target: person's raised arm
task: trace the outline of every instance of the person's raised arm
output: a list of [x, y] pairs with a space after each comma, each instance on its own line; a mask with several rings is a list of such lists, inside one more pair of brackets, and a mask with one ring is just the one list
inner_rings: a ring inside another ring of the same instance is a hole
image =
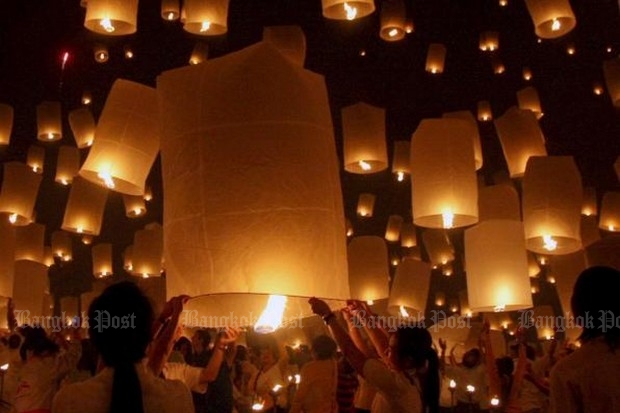
[[364, 339], [362, 335], [362, 330], [363, 326], [357, 321], [355, 316], [351, 312], [350, 308], [346, 307], [341, 313], [347, 325], [349, 335], [353, 342], [360, 351], [367, 357], [377, 357], [375, 351], [369, 347], [367, 343]]
[[490, 326], [488, 320], [485, 320], [482, 331], [479, 338], [479, 343], [484, 352], [486, 368], [489, 379], [489, 392], [491, 396], [500, 397], [502, 393], [501, 390], [501, 383], [490, 338]]
[[524, 342], [524, 332], [518, 329], [517, 334], [520, 343], [519, 346], [519, 351], [517, 365], [513, 376], [513, 380], [510, 391], [509, 398], [506, 408], [506, 413], [520, 413], [521, 411], [519, 401], [519, 395], [523, 379], [527, 368], [526, 345]]
[[200, 383], [206, 383], [214, 381], [216, 379], [227, 351], [227, 347], [234, 344], [238, 337], [239, 331], [234, 328], [227, 327], [225, 330], [218, 334], [215, 343], [212, 354], [206, 367], [202, 371], [199, 378]]
[[389, 339], [389, 335], [385, 329], [378, 316], [371, 311], [370, 307], [365, 302], [352, 300], [353, 301], [349, 301], [349, 305], [352, 309], [353, 314], [357, 316], [361, 324], [365, 327], [365, 331], [373, 345], [377, 354], [381, 357], [384, 356], [388, 347]]
[[147, 353], [148, 361], [148, 368], [157, 376], [159, 376], [174, 345], [174, 339], [176, 335], [180, 315], [182, 312], [184, 304], [189, 297], [185, 296], [177, 296], [168, 301], [164, 307], [161, 314], [155, 322], [152, 331], [155, 335]]

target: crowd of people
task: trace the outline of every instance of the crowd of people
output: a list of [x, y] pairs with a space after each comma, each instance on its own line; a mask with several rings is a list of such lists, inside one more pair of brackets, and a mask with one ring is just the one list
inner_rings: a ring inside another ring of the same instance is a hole
[[[245, 413], [261, 411], [268, 413], [437, 413], [441, 412], [574, 413], [619, 413], [620, 406], [620, 271], [606, 267], [593, 267], [582, 272], [575, 285], [572, 300], [572, 312], [582, 323], [581, 347], [575, 349], [552, 341], [543, 355], [519, 333], [505, 356], [495, 357], [487, 323], [483, 328], [477, 347], [468, 349], [458, 361], [443, 339], [434, 344], [430, 333], [422, 326], [403, 326], [392, 331], [384, 327], [368, 305], [359, 301], [350, 301], [345, 308], [334, 311], [322, 300], [315, 298], [308, 300], [313, 312], [324, 320], [331, 333], [314, 336], [309, 347], [290, 348], [270, 336], [251, 348], [238, 344], [240, 331], [232, 327], [216, 330], [196, 330], [191, 337], [185, 337], [179, 320], [188, 296], [173, 297], [157, 317], [149, 300], [135, 284], [123, 281], [109, 287], [90, 305], [87, 339], [80, 328], [49, 334], [38, 326], [16, 326], [10, 316], [11, 334], [2, 338], [0, 357], [1, 393], [3, 404], [16, 413], [184, 413]], [[112, 317], [134, 316], [128, 329], [97, 325], [96, 315], [105, 311]]]

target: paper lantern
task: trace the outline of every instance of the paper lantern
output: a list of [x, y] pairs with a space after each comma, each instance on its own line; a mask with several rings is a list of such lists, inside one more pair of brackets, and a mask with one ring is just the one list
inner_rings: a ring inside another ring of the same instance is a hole
[[74, 318], [80, 316], [80, 297], [72, 296], [65, 296], [60, 299], [60, 303], [61, 313], [65, 321], [71, 326]]
[[530, 86], [517, 91], [517, 95], [518, 105], [520, 109], [525, 110], [531, 110], [535, 114], [537, 119], [540, 119], [543, 115], [540, 102], [539, 96], [537, 91], [534, 87]]
[[504, 74], [506, 69], [504, 64], [501, 59], [497, 56], [493, 55], [490, 60], [492, 69], [494, 74], [499, 75]]
[[161, 0], [161, 16], [164, 20], [169, 21], [174, 21], [180, 18], [180, 11], [179, 0]]
[[189, 64], [193, 65], [201, 63], [208, 59], [208, 50], [209, 52], [208, 44], [204, 42], [197, 42], [192, 50], [189, 61]]
[[84, 22], [84, 26], [89, 30], [99, 34], [114, 36], [128, 35], [136, 32], [137, 26], [138, 0], [88, 0], [86, 8], [86, 14]]
[[585, 187], [583, 190], [583, 198], [581, 210], [581, 214], [585, 216], [595, 216], [598, 214], [597, 199], [596, 189], [592, 187]]
[[525, 81], [530, 81], [532, 78], [532, 72], [530, 68], [528, 67], [524, 67], [522, 70], [522, 76]]
[[450, 262], [442, 266], [441, 271], [442, 269], [442, 275], [448, 277], [452, 276], [454, 272], [454, 268], [452, 263], [451, 264]]
[[480, 34], [479, 47], [481, 51], [486, 51], [493, 52], [499, 48], [499, 32], [495, 31], [485, 31]]
[[43, 261], [44, 251], [44, 246], [45, 226], [41, 224], [33, 223], [28, 225], [16, 227], [15, 238], [15, 261], [31, 261], [40, 263]]
[[407, 221], [402, 223], [400, 232], [401, 246], [405, 248], [411, 248], [417, 246], [417, 239], [416, 230], [414, 225], [411, 221]]
[[355, 0], [351, 1], [347, 0], [322, 0], [322, 13], [325, 18], [339, 20], [353, 20], [367, 16], [375, 11], [375, 7], [374, 0]]
[[82, 105], [90, 105], [92, 102], [92, 94], [89, 92], [91, 91], [84, 91], [82, 95], [81, 100]]
[[479, 196], [478, 200], [479, 206], [479, 220], [482, 221], [496, 219], [503, 219], [521, 221], [520, 202], [519, 195], [512, 185], [501, 184], [484, 187], [479, 190]]
[[541, 271], [541, 269], [535, 255], [533, 253], [529, 252], [527, 253], [528, 261], [528, 275], [531, 277], [535, 277], [539, 275]]
[[477, 222], [478, 218], [477, 188], [473, 144], [465, 121], [453, 119], [424, 119], [413, 134], [411, 148], [412, 170], [412, 194], [413, 220], [415, 225], [432, 228], [450, 228], [471, 225]]
[[184, 0], [183, 4], [183, 8], [185, 15], [184, 30], [193, 34], [205, 36], [212, 36], [225, 34], [227, 31], [227, 24], [229, 0]]
[[43, 172], [45, 160], [45, 149], [42, 147], [34, 145], [31, 145], [28, 150], [26, 163], [32, 170], [34, 172], [38, 174], [42, 174]]
[[42, 315], [45, 292], [48, 286], [47, 267], [37, 262], [29, 261], [20, 261], [15, 263], [15, 275], [12, 296], [18, 324], [23, 324], [29, 320], [32, 325], [33, 316]]
[[7, 214], [10, 222], [15, 225], [28, 225], [32, 220], [33, 211], [42, 177], [31, 170], [27, 165], [17, 162], [5, 162], [2, 186], [0, 193], [0, 212]]
[[522, 177], [525, 171], [526, 163], [531, 156], [546, 156], [545, 140], [537, 120], [533, 112], [512, 107], [505, 114], [495, 121], [495, 125], [510, 174], [510, 178]]
[[100, 44], [96, 44], [93, 49], [93, 53], [95, 61], [98, 63], [106, 63], [109, 59], [109, 53], [108, 48], [106, 45]]
[[375, 173], [386, 169], [388, 164], [385, 134], [385, 110], [363, 103], [358, 103], [342, 109], [342, 121], [344, 145], [344, 166], [345, 170], [352, 173], [363, 174]]
[[42, 264], [49, 268], [50, 267], [55, 263], [54, 261], [54, 257], [51, 246], [44, 246], [44, 248]]
[[63, 230], [80, 234], [93, 235], [99, 235], [102, 223], [105, 206], [107, 198], [107, 190], [80, 177], [76, 177], [73, 182], [66, 207], [62, 227]]
[[487, 101], [479, 101], [477, 107], [477, 117], [478, 121], [484, 122], [492, 120], [493, 118], [492, 110], [489, 102]]
[[124, 57], [127, 59], [133, 59], [134, 55], [134, 53], [132, 47], [129, 45], [125, 45], [123, 49], [124, 51]]
[[596, 242], [601, 238], [599, 229], [598, 225], [598, 221], [596, 216], [587, 216], [581, 215], [581, 226], [580, 235], [581, 233], [582, 246], [585, 248], [590, 245]]
[[358, 299], [364, 301], [372, 301], [389, 297], [389, 289], [388, 282], [389, 278], [388, 257], [387, 247], [384, 240], [380, 237], [372, 236], [362, 236], [352, 239], [348, 246], [348, 257], [349, 279], [351, 298]]
[[603, 70], [607, 88], [609, 94], [612, 102], [615, 107], [620, 107], [620, 58], [614, 58], [616, 59], [607, 60], [603, 62]]
[[458, 119], [466, 121], [468, 125], [469, 132], [471, 135], [474, 150], [475, 166], [476, 170], [479, 170], [483, 165], [483, 159], [482, 150], [479, 131], [478, 126], [476, 120], [473, 115], [470, 111], [459, 111], [453, 112], [444, 113], [443, 117], [450, 119]]
[[393, 155], [392, 172], [397, 175], [397, 180], [400, 182], [404, 181], [405, 177], [411, 173], [410, 153], [411, 153], [409, 141], [395, 141], [394, 144]]
[[60, 102], [54, 101], [47, 101], [39, 104], [36, 109], [37, 117], [37, 134], [38, 140], [48, 142], [57, 141], [62, 139], [61, 110], [61, 106]]
[[3, 245], [0, 249], [0, 297], [11, 297], [13, 289], [13, 284], [15, 265], [15, 254], [16, 240], [15, 227], [8, 222], [0, 219], [0, 245]]
[[133, 268], [133, 245], [130, 245], [125, 248], [123, 255], [123, 268], [129, 272], [132, 272]]
[[135, 231], [132, 253], [132, 267], [131, 274], [145, 278], [159, 276], [161, 275], [163, 254], [163, 236], [161, 227], [159, 225], [146, 229]]
[[532, 21], [534, 25], [536, 35], [544, 39], [549, 39], [561, 37], [571, 31], [576, 26], [576, 19], [568, 0], [526, 0], [525, 2]]
[[620, 236], [614, 233], [590, 245], [586, 248], [587, 260], [588, 266], [608, 266], [620, 270]]
[[159, 150], [159, 139], [157, 95], [154, 89], [132, 82], [120, 79], [115, 82], [110, 92], [96, 129], [95, 140], [86, 160], [80, 171], [80, 175], [90, 181], [128, 195], [143, 195], [145, 182]]
[[346, 228], [346, 232], [345, 232], [347, 237], [350, 237], [354, 235], [354, 229], [352, 224], [350, 220], [347, 217], [345, 227]]
[[398, 215], [389, 215], [388, 221], [385, 233], [385, 237], [386, 241], [391, 242], [397, 242], [400, 237], [400, 232], [403, 222], [403, 218]]
[[463, 291], [459, 291], [459, 300], [460, 314], [463, 316], [470, 318], [476, 316], [477, 314], [472, 311], [469, 302], [467, 290], [461, 290]]
[[559, 156], [541, 157], [536, 156], [529, 159], [523, 180], [522, 207], [526, 241], [528, 250], [542, 254], [558, 255], [572, 253], [581, 248], [580, 227], [580, 214], [583, 195], [581, 177], [572, 157]]
[[599, 228], [604, 230], [613, 232], [620, 231], [620, 192], [609, 191], [604, 194], [601, 205], [601, 212], [599, 220]]
[[423, 320], [425, 313], [430, 284], [431, 268], [428, 264], [418, 260], [412, 259], [404, 259], [397, 269], [388, 300], [388, 310], [391, 315], [418, 320]]
[[375, 200], [376, 199], [375, 194], [363, 193], [359, 195], [357, 207], [357, 215], [361, 217], [367, 218], [373, 216]]
[[443, 73], [444, 69], [444, 65], [446, 56], [446, 48], [443, 44], [433, 43], [429, 45], [427, 54], [426, 65], [426, 71], [433, 74], [438, 74]]
[[134, 218], [142, 216], [146, 213], [146, 208], [144, 198], [140, 196], [123, 195], [123, 201], [125, 209], [125, 215], [130, 218]]
[[92, 261], [93, 275], [97, 278], [102, 278], [111, 275], [113, 270], [112, 265], [112, 244], [106, 243], [101, 243], [92, 247]]
[[574, 45], [573, 44], [569, 44], [566, 49], [566, 52], [567, 54], [572, 56], [573, 55], [576, 53], [576, 49]]
[[270, 27], [265, 27], [263, 31], [263, 40], [271, 44], [293, 63], [303, 67], [304, 65], [306, 54], [306, 45], [305, 36], [300, 26], [272, 26]]
[[405, 28], [406, 24], [406, 8], [403, 0], [388, 0], [382, 2], [380, 18], [380, 38], [386, 41], [395, 41], [402, 40], [405, 36], [406, 32]]
[[597, 96], [601, 96], [604, 92], [605, 90], [603, 86], [600, 82], [594, 82], [592, 87], [593, 93]]
[[446, 300], [445, 293], [441, 291], [439, 291], [435, 293], [435, 298], [434, 305], [438, 307], [441, 307], [445, 305], [446, 304]]
[[13, 107], [7, 104], [0, 103], [0, 145], [7, 145], [10, 143], [10, 139], [12, 131], [14, 114]]
[[537, 294], [540, 293], [540, 279], [536, 278], [530, 278], [531, 293], [533, 294]]
[[422, 233], [422, 239], [430, 261], [433, 266], [445, 265], [449, 262], [454, 260], [455, 256], [455, 250], [445, 230], [427, 229]]
[[91, 146], [94, 140], [95, 128], [95, 121], [91, 111], [87, 108], [81, 108], [70, 111], [68, 118], [69, 123], [75, 139], [78, 148], [85, 148]]
[[68, 185], [72, 182], [74, 177], [78, 174], [80, 166], [80, 154], [78, 148], [70, 146], [60, 146], [58, 153], [57, 166], [55, 178], [55, 182], [59, 183], [63, 185]]
[[152, 200], [153, 199], [153, 195], [152, 190], [148, 185], [145, 189], [144, 195], [143, 197], [146, 202], [148, 202]]
[[72, 241], [69, 233], [62, 231], [54, 231], [51, 236], [51, 246], [52, 252], [54, 256], [59, 257], [64, 261], [68, 261], [72, 259], [73, 253], [72, 245]]

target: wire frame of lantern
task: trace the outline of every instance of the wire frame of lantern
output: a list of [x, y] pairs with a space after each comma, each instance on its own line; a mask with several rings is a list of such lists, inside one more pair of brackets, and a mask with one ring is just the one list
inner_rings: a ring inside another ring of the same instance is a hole
[[92, 247], [92, 261], [93, 275], [97, 278], [103, 278], [112, 275], [112, 244], [108, 243], [100, 243]]
[[163, 20], [170, 21], [174, 21], [179, 19], [180, 15], [180, 9], [179, 0], [161, 0], [161, 16]]
[[503, 219], [519, 221], [521, 220], [520, 202], [519, 195], [513, 185], [500, 184], [484, 187], [479, 189], [478, 206], [479, 204], [479, 221], [498, 219]]
[[130, 218], [135, 218], [143, 216], [146, 212], [145, 199], [141, 196], [123, 195], [123, 199], [125, 210], [125, 215]]
[[32, 170], [34, 172], [38, 174], [42, 174], [43, 172], [45, 160], [45, 150], [43, 147], [35, 145], [31, 145], [28, 150], [26, 163]]
[[58, 257], [64, 261], [68, 261], [72, 260], [73, 256], [72, 240], [70, 234], [64, 231], [54, 231], [51, 236], [51, 244], [52, 254], [56, 257]]
[[596, 216], [598, 213], [598, 207], [596, 189], [593, 187], [585, 187], [583, 190], [583, 199], [581, 209], [581, 214], [585, 216]]
[[454, 247], [449, 238], [445, 230], [433, 229], [426, 229], [422, 234], [422, 240], [430, 262], [433, 267], [438, 267], [454, 260], [455, 258], [455, 252]]
[[361, 102], [342, 109], [342, 121], [344, 145], [344, 167], [346, 171], [359, 174], [369, 174], [378, 172], [386, 169], [388, 165], [385, 132], [385, 110]]
[[306, 43], [305, 36], [300, 26], [284, 26], [275, 26], [265, 27], [263, 30], [263, 41], [270, 43], [282, 54], [293, 63], [302, 67], [304, 66], [306, 55]]
[[102, 223], [103, 217], [108, 191], [104, 188], [94, 184], [80, 177], [75, 177], [70, 191], [62, 225], [63, 230], [75, 233], [89, 235], [99, 235]]
[[15, 228], [15, 261], [19, 261], [24, 260], [37, 262], [39, 263], [43, 262], [44, 254], [44, 248], [45, 226], [41, 224], [33, 223], [25, 226], [20, 226]]
[[534, 87], [530, 86], [520, 90], [516, 94], [519, 108], [525, 110], [531, 110], [535, 114], [537, 119], [540, 119], [543, 115], [543, 113], [539, 97], [538, 92]]
[[431, 269], [430, 265], [419, 260], [411, 259], [404, 259], [397, 268], [390, 292], [387, 307], [388, 312], [392, 315], [419, 321], [423, 320], [427, 304], [431, 274]]
[[35, 204], [40, 184], [42, 179], [41, 175], [35, 173], [25, 164], [17, 162], [6, 162], [4, 165], [4, 171], [2, 185], [0, 192], [0, 213], [7, 214], [9, 222], [15, 225], [27, 225], [31, 222]]
[[523, 177], [528, 159], [533, 156], [547, 156], [544, 137], [534, 113], [528, 110], [522, 110], [512, 106], [508, 111], [494, 122], [508, 167], [511, 178]]
[[486, 101], [479, 101], [477, 105], [477, 117], [478, 121], [483, 122], [485, 122], [493, 120], [493, 116], [491, 107], [490, 102]]
[[472, 311], [509, 311], [530, 308], [532, 304], [531, 290], [528, 272], [528, 263], [522, 222], [517, 221], [503, 220], [488, 220], [480, 223], [472, 228], [465, 230], [465, 252], [466, 272], [469, 301]]
[[443, 115], [444, 118], [453, 119], [459, 119], [467, 122], [470, 132], [472, 139], [474, 151], [475, 165], [476, 170], [482, 169], [483, 163], [483, 159], [480, 135], [477, 122], [473, 115], [470, 111], [458, 111], [445, 113]]
[[601, 206], [601, 213], [599, 219], [599, 228], [607, 231], [614, 232], [620, 231], [620, 192], [614, 191], [608, 191], [603, 196]]
[[369, 218], [373, 216], [376, 197], [374, 194], [366, 193], [361, 193], [358, 198], [357, 211], [357, 215], [364, 218]]
[[612, 103], [616, 108], [620, 107], [620, 58], [614, 58], [614, 59], [603, 61], [603, 71], [608, 92], [610, 96]]
[[479, 43], [479, 49], [482, 51], [491, 52], [495, 51], [499, 49], [499, 32], [495, 31], [485, 31], [480, 34]]
[[572, 157], [564, 156], [558, 156], [540, 157], [536, 156], [529, 159], [523, 180], [522, 203], [523, 219], [527, 249], [536, 253], [554, 255], [560, 255], [575, 252], [581, 248], [580, 224], [580, 215], [583, 193], [580, 174]]
[[91, 104], [92, 102], [92, 95], [90, 91], [84, 91], [82, 94], [81, 101], [82, 105], [84, 105], [86, 106]]
[[37, 137], [39, 141], [50, 142], [57, 141], [62, 139], [61, 110], [61, 103], [56, 101], [46, 101], [39, 104], [36, 109], [37, 119]]
[[419, 226], [431, 228], [455, 228], [474, 224], [478, 221], [477, 182], [472, 137], [464, 120], [445, 119], [424, 119], [413, 134], [411, 148], [412, 172], [412, 189], [413, 223]]
[[523, 67], [522, 72], [522, 76], [525, 81], [530, 81], [532, 78], [533, 77], [531, 69], [528, 67]]
[[160, 276], [162, 271], [163, 247], [163, 234], [160, 225], [149, 229], [138, 230], [134, 234], [134, 238], [132, 254], [132, 267], [131, 274], [145, 278]]
[[576, 26], [576, 19], [572, 9], [568, 0], [526, 0], [525, 2], [530, 16], [535, 28], [535, 34], [541, 38], [546, 39], [558, 38], [570, 32]]
[[94, 46], [93, 50], [93, 54], [94, 58], [97, 63], [106, 63], [109, 59], [109, 54], [108, 47], [102, 44], [98, 44]]
[[348, 246], [347, 254], [348, 258], [349, 278], [349, 285], [352, 298], [364, 301], [373, 301], [389, 297], [389, 288], [388, 284], [389, 276], [388, 254], [387, 247], [383, 238], [374, 236], [360, 236], [352, 239]]
[[86, 13], [84, 22], [84, 26], [89, 30], [99, 34], [114, 36], [128, 35], [136, 32], [137, 26], [138, 0], [88, 0], [86, 8]]
[[95, 141], [79, 174], [87, 180], [124, 194], [133, 195], [143, 195], [145, 182], [159, 150], [159, 131], [157, 119], [159, 114], [155, 89], [119, 78], [113, 85], [96, 128]]
[[15, 227], [5, 221], [0, 220], [0, 245], [3, 245], [0, 249], [0, 296], [5, 297], [11, 296], [13, 287], [15, 252], [15, 244], [16, 242]]
[[405, 36], [406, 32], [405, 28], [406, 24], [406, 8], [403, 0], [388, 0], [382, 2], [380, 16], [380, 38], [386, 41], [397, 41], [402, 40]]
[[7, 104], [0, 103], [0, 145], [7, 145], [10, 143], [10, 139], [12, 131], [14, 115], [13, 107]]
[[410, 152], [411, 154], [410, 143], [411, 142], [402, 140], [400, 141], [395, 141], [393, 149], [393, 156], [392, 171], [396, 176], [398, 181], [400, 182], [404, 181], [406, 176], [410, 175], [411, 171]]
[[447, 49], [443, 44], [433, 43], [429, 45], [427, 54], [425, 70], [429, 73], [434, 74], [439, 74], [443, 73]]
[[209, 36], [221, 35], [227, 33], [227, 25], [229, 0], [213, 0], [209, 1], [201, 0], [184, 0], [183, 5], [183, 10], [185, 14], [185, 19], [183, 27], [185, 31], [196, 35]]
[[387, 224], [384, 238], [385, 237], [386, 241], [391, 242], [397, 242], [400, 238], [400, 233], [403, 222], [403, 218], [398, 215], [390, 215]]
[[322, 0], [322, 13], [325, 18], [337, 20], [353, 20], [367, 16], [375, 11], [375, 4], [374, 0]]
[[189, 64], [192, 65], [200, 64], [208, 59], [208, 55], [209, 49], [207, 43], [198, 41], [194, 46], [191, 52], [189, 60]]
[[55, 181], [56, 182], [62, 185], [68, 185], [72, 183], [74, 177], [77, 176], [80, 166], [80, 154], [78, 148], [71, 146], [64, 146], [64, 145], [59, 148], [56, 168]]

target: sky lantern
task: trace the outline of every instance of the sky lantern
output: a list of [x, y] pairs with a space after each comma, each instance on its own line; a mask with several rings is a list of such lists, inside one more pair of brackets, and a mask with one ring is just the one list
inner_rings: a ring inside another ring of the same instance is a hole
[[417, 238], [416, 229], [413, 223], [409, 219], [409, 221], [405, 220], [402, 224], [400, 232], [401, 246], [405, 248], [411, 248], [417, 246]]
[[601, 213], [599, 219], [599, 228], [607, 231], [614, 232], [620, 231], [620, 192], [616, 191], [608, 191], [603, 196], [601, 207]]
[[585, 187], [583, 190], [583, 200], [581, 210], [581, 214], [585, 216], [598, 216], [598, 206], [596, 190], [594, 187]]
[[301, 27], [294, 25], [288, 26], [282, 25], [284, 26], [271, 26], [263, 28], [263, 40], [270, 43], [274, 44], [279, 51], [286, 57], [290, 59], [294, 63], [302, 67], [304, 66], [306, 55], [306, 43], [304, 34]]
[[80, 177], [76, 177], [70, 190], [62, 225], [63, 230], [83, 235], [99, 235], [103, 219], [103, 215], [106, 203], [108, 193], [107, 189], [103, 188]]
[[13, 107], [7, 104], [0, 103], [0, 145], [7, 145], [9, 144], [12, 131], [14, 114]]
[[406, 31], [406, 8], [403, 0], [388, 0], [382, 2], [381, 6], [380, 21], [380, 38], [389, 42], [401, 40], [405, 37]]
[[28, 150], [27, 156], [27, 160], [26, 162], [33, 172], [38, 174], [42, 174], [43, 172], [45, 160], [45, 150], [43, 147], [35, 145], [31, 145]]
[[431, 266], [427, 263], [413, 259], [404, 259], [397, 268], [394, 280], [392, 284], [388, 301], [388, 310], [390, 314], [409, 319], [420, 320], [424, 318], [429, 290], [431, 274]]
[[28, 261], [32, 261], [42, 263], [44, 259], [44, 248], [45, 226], [37, 223], [32, 223], [28, 225], [16, 227], [15, 234], [15, 261], [19, 261], [23, 260]]
[[355, 0], [351, 1], [347, 0], [322, 0], [322, 10], [323, 16], [329, 19], [342, 20], [349, 20], [349, 21], [364, 17], [374, 12], [375, 8], [374, 0]]
[[39, 104], [36, 109], [37, 119], [37, 137], [39, 141], [48, 142], [59, 141], [62, 137], [61, 108], [61, 103], [57, 101], [46, 101]]
[[400, 141], [395, 141], [393, 149], [393, 156], [392, 171], [396, 176], [398, 181], [400, 182], [404, 181], [406, 176], [410, 175], [411, 171], [410, 151], [410, 142], [402, 140]]
[[374, 208], [376, 197], [374, 194], [366, 193], [361, 193], [358, 198], [357, 211], [357, 215], [364, 218], [368, 218], [373, 216]]
[[134, 218], [143, 216], [146, 212], [146, 207], [144, 198], [141, 196], [123, 195], [123, 201], [125, 209], [125, 215], [129, 218]]
[[532, 21], [534, 25], [536, 35], [541, 38], [546, 39], [558, 38], [570, 32], [576, 26], [576, 19], [570, 4], [568, 0], [525, 0], [526, 5]]
[[499, 32], [495, 31], [485, 31], [480, 34], [479, 45], [479, 49], [482, 51], [491, 52], [495, 51], [499, 49]]
[[86, 13], [84, 22], [84, 26], [89, 30], [96, 33], [111, 36], [116, 36], [127, 35], [135, 33], [137, 29], [138, 0], [88, 0], [86, 6]]
[[180, 15], [180, 9], [179, 0], [161, 0], [161, 16], [164, 20], [169, 21], [174, 21], [179, 19]]
[[432, 74], [439, 74], [443, 73], [447, 49], [443, 44], [437, 43], [431, 43], [428, 48], [426, 62], [426, 71]]
[[15, 225], [27, 225], [32, 221], [32, 217], [37, 196], [42, 177], [34, 172], [25, 164], [18, 162], [6, 162], [4, 165], [4, 171], [1, 190], [0, 191], [0, 212], [8, 215], [8, 221]]
[[376, 300], [387, 298], [389, 294], [389, 272], [387, 247], [383, 238], [374, 236], [360, 236], [352, 239], [348, 246], [348, 259], [349, 281], [351, 292], [351, 298], [358, 299], [363, 301], [372, 302]]
[[93, 275], [97, 278], [103, 278], [112, 275], [112, 244], [108, 243], [100, 243], [93, 246], [91, 251], [92, 255], [92, 261]]
[[58, 257], [64, 261], [68, 261], [72, 259], [73, 254], [72, 241], [71, 237], [69, 233], [64, 231], [54, 231], [51, 236], [51, 247], [53, 256]]
[[201, 36], [213, 36], [226, 34], [228, 29], [227, 23], [228, 15], [229, 0], [184, 0], [183, 5], [183, 10], [185, 14], [185, 19], [183, 23], [184, 30], [190, 33]]
[[361, 102], [342, 109], [342, 122], [344, 142], [344, 166], [346, 171], [359, 174], [369, 174], [378, 172], [386, 169], [388, 165], [385, 131], [385, 110]]
[[69, 113], [68, 120], [78, 148], [82, 149], [91, 146], [94, 140], [95, 130], [95, 121], [92, 113], [88, 107], [84, 107], [73, 110]]
[[132, 268], [131, 273], [134, 275], [144, 277], [142, 278], [156, 277], [160, 276], [162, 271], [163, 249], [163, 238], [162, 227], [158, 224], [151, 224], [143, 229], [135, 232], [134, 236], [132, 252]]
[[401, 229], [403, 222], [403, 218], [398, 215], [390, 215], [388, 219], [388, 223], [387, 224], [384, 238], [389, 242], [396, 242], [400, 239], [400, 235]]
[[78, 148], [64, 145], [59, 148], [56, 167], [55, 182], [59, 183], [62, 185], [69, 185], [78, 174], [80, 166], [80, 154]]
[[525, 110], [531, 110], [535, 114], [537, 119], [540, 119], [543, 115], [543, 113], [538, 92], [534, 87], [529, 86], [516, 92], [517, 94], [518, 105], [520, 109]]
[[477, 105], [477, 117], [478, 121], [483, 122], [491, 121], [493, 118], [492, 109], [489, 101], [479, 101]]
[[445, 265], [455, 259], [455, 251], [454, 246], [451, 242], [445, 230], [435, 229], [427, 229], [423, 232], [422, 237], [423, 243], [430, 261], [433, 266]]

